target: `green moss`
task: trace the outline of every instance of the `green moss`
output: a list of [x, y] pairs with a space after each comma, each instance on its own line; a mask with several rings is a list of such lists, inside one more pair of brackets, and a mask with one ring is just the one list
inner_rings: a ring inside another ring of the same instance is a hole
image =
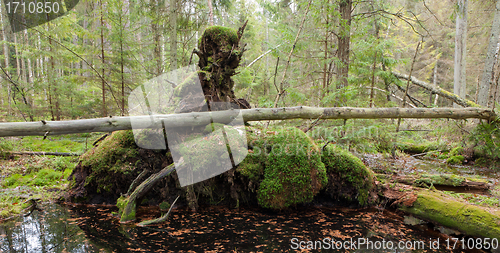
[[195, 71], [190, 74], [178, 85], [174, 88], [174, 94], [176, 97], [180, 97], [182, 98], [186, 97], [189, 93], [193, 86], [199, 78], [199, 73], [202, 71]]
[[[194, 171], [203, 170], [208, 167], [222, 166], [221, 161], [227, 161], [227, 151], [229, 150], [235, 154], [246, 154], [245, 144], [246, 140], [243, 136], [239, 134], [238, 130], [230, 126], [225, 126], [224, 129], [227, 136], [231, 136], [232, 145], [231, 147], [225, 142], [221, 131], [215, 131], [205, 135], [192, 135], [187, 138], [181, 143], [178, 144], [177, 149], [179, 153], [187, 164], [193, 165], [192, 170]], [[213, 124], [217, 127], [221, 127], [221, 124]]]
[[433, 184], [440, 185], [455, 186], [459, 186], [464, 182], [466, 181], [466, 178], [457, 175], [449, 174], [423, 174], [419, 178], [415, 180], [415, 184], [418, 185], [424, 183], [428, 185], [435, 185]]
[[493, 238], [500, 238], [500, 211], [494, 211], [465, 203], [434, 191], [425, 190], [418, 192], [418, 197], [412, 207], [401, 207], [402, 210], [413, 214], [419, 217], [439, 223], [445, 226], [460, 230], [471, 236], [475, 236]]
[[223, 128], [224, 126], [224, 124], [218, 123], [212, 123], [208, 125], [207, 125], [204, 130], [204, 133], [211, 133], [218, 130]]
[[423, 153], [427, 151], [434, 150], [438, 149], [437, 145], [433, 142], [419, 143], [404, 142], [402, 143], [397, 143], [396, 145], [398, 149], [406, 153], [414, 154], [418, 154]]
[[160, 210], [168, 210], [170, 207], [170, 203], [164, 201], [162, 202], [161, 202], [159, 206]]
[[116, 131], [104, 140], [96, 147], [80, 157], [83, 166], [88, 167], [86, 166], [92, 167], [93, 171], [105, 171], [122, 172], [128, 170], [133, 170], [126, 163], [127, 159], [132, 158], [137, 156], [137, 147], [135, 143], [134, 136], [132, 131]]
[[454, 148], [448, 153], [452, 156], [454, 156], [458, 155], [463, 154], [464, 150], [463, 147], [459, 146]]
[[198, 47], [203, 49], [203, 44], [206, 40], [210, 40], [218, 45], [220, 49], [230, 51], [235, 44], [239, 42], [238, 38], [237, 31], [231, 28], [219, 26], [211, 26], [206, 28], [201, 38], [200, 39]]
[[251, 151], [238, 167], [238, 171], [253, 181], [262, 180], [257, 191], [257, 197], [260, 206], [273, 209], [282, 209], [297, 204], [310, 202], [313, 198], [327, 183], [326, 171], [323, 163], [322, 163], [319, 149], [307, 135], [297, 128], [286, 128], [282, 129], [267, 129], [266, 133], [260, 134], [249, 134], [248, 138]]
[[464, 162], [465, 158], [461, 155], [454, 155], [456, 156], [452, 156], [447, 159], [447, 163], [450, 164], [462, 164]]
[[[327, 145], [322, 154], [322, 160], [326, 167], [326, 170], [330, 178], [335, 180], [329, 180], [329, 184], [327, 188], [330, 192], [331, 195], [338, 195], [343, 198], [352, 201], [354, 197], [361, 206], [371, 204], [370, 195], [374, 188], [374, 182], [375, 176], [373, 172], [363, 164], [361, 160], [349, 152], [333, 145]], [[334, 184], [341, 184], [339, 185], [332, 185]]]
[[138, 155], [133, 133], [132, 131], [115, 131], [97, 146], [80, 157], [81, 164], [82, 166], [91, 168], [91, 174], [86, 179], [86, 184], [93, 182], [97, 185], [97, 191], [108, 191], [112, 188], [109, 184], [109, 178], [105, 178], [112, 173], [117, 173], [126, 174], [134, 170], [136, 165], [135, 161], [132, 162]]

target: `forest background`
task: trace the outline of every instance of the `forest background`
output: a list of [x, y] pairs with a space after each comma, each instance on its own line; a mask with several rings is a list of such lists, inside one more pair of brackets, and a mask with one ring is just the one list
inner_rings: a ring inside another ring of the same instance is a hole
[[[127, 97], [131, 91], [147, 80], [179, 67], [197, 63], [197, 56], [192, 53], [204, 29], [211, 24], [237, 28], [249, 20], [241, 43], [248, 43], [235, 80], [236, 97], [247, 99], [253, 107], [294, 106], [300, 105], [319, 106], [391, 107], [400, 106], [406, 83], [395, 78], [391, 72], [409, 73], [413, 62], [412, 76], [453, 92], [455, 79], [463, 83], [462, 97], [492, 108], [499, 99], [496, 89], [498, 78], [496, 59], [498, 52], [498, 37], [490, 39], [493, 33], [492, 25], [496, 10], [494, 1], [427, 1], [421, 0], [363, 1], [341, 0], [304, 1], [224, 0], [193, 1], [173, 0], [121, 0], [95, 1], [83, 0], [66, 15], [40, 26], [15, 33], [11, 31], [4, 7], [0, 16], [1, 34], [0, 53], [0, 120], [7, 121], [63, 120], [127, 114]], [[413, 97], [408, 103], [413, 107], [452, 106], [452, 102], [425, 91], [417, 86], [411, 86], [409, 94]], [[465, 34], [466, 50], [456, 50], [456, 42], [463, 32], [455, 28], [465, 21]], [[454, 78], [456, 54], [461, 54], [466, 64], [462, 63], [459, 78]], [[492, 71], [485, 73], [485, 61], [493, 62]]]

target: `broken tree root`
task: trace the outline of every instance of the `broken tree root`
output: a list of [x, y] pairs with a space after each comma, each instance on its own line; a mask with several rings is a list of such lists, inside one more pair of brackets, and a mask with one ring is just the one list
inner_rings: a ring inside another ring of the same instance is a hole
[[174, 201], [171, 205], [167, 213], [161, 217], [156, 219], [144, 221], [139, 223], [138, 226], [143, 226], [160, 223], [166, 221], [168, 218], [170, 213], [178, 199], [179, 199], [180, 195], [174, 200]]
[[[150, 190], [158, 181], [167, 176], [175, 170], [175, 164], [173, 163], [163, 169], [159, 172], [152, 175], [144, 181], [124, 200], [122, 200], [123, 205], [122, 203], [121, 207], [125, 206], [121, 214], [120, 222], [123, 223], [130, 222], [135, 220], [136, 208], [136, 201]], [[182, 158], [179, 163], [180, 164], [184, 163]]]

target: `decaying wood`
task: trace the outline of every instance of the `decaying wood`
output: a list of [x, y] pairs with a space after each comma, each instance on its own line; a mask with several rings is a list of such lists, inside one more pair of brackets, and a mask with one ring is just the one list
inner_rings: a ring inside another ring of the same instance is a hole
[[[159, 172], [152, 175], [141, 183], [127, 198], [125, 207], [122, 212], [120, 222], [124, 223], [129, 222], [135, 220], [136, 205], [136, 201], [150, 190], [158, 181], [167, 176], [171, 173], [176, 169], [175, 164], [171, 164], [166, 167]], [[179, 160], [179, 164], [183, 163], [182, 157], [180, 162]]]
[[[133, 126], [137, 129], [162, 128], [162, 123], [167, 127], [178, 127], [207, 125], [212, 122], [227, 123], [233, 121], [237, 109], [231, 113], [227, 111], [205, 112], [197, 112], [178, 114], [125, 117], [114, 117], [61, 121], [31, 122], [0, 123], [0, 137], [15, 136], [36, 136], [70, 134], [76, 133], [107, 132], [132, 129], [131, 119], [138, 123]], [[368, 119], [391, 118], [442, 118], [461, 119], [474, 118], [491, 120], [497, 117], [491, 109], [474, 107], [466, 108], [364, 108], [343, 107], [323, 108], [301, 106], [297, 107], [271, 108], [259, 108], [239, 110], [245, 122], [271, 120], [306, 119], [316, 119], [320, 117], [324, 119]]]
[[[411, 78], [411, 82], [427, 90], [431, 91], [431, 92], [442, 96], [453, 101], [458, 104], [464, 107], [479, 107], [479, 105], [478, 105], [472, 101], [462, 98], [459, 96], [451, 92], [445, 90], [437, 86], [433, 86], [433, 85], [417, 79], [416, 78], [412, 76]], [[409, 79], [408, 75], [403, 74], [395, 72], [392, 72], [395, 77], [407, 80]]]
[[417, 186], [423, 184], [427, 185], [440, 186], [447, 186], [451, 189], [456, 188], [457, 191], [463, 190], [480, 191], [486, 191], [490, 189], [492, 185], [486, 182], [471, 181], [464, 178], [456, 182], [451, 179], [447, 178], [447, 175], [441, 175], [438, 179], [434, 179], [430, 177], [423, 177], [417, 176], [405, 175], [403, 176], [397, 176], [392, 178], [393, 181], [396, 182], [409, 185], [413, 185]]

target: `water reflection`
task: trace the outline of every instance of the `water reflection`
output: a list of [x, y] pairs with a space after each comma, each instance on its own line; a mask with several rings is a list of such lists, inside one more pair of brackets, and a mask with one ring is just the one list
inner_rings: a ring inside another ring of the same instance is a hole
[[[207, 207], [196, 214], [184, 209], [174, 210], [169, 221], [161, 225], [146, 227], [136, 227], [132, 225], [122, 225], [110, 213], [116, 209], [110, 207], [64, 206], [51, 204], [42, 206], [43, 212], [36, 211], [29, 217], [21, 217], [17, 220], [0, 224], [0, 252], [164, 252], [168, 251], [175, 252], [191, 251], [198, 252], [227, 252], [231, 251], [244, 252], [257, 252], [292, 251], [292, 238], [302, 241], [314, 241], [329, 238], [346, 241], [355, 238], [366, 238], [372, 241], [423, 241], [428, 243], [431, 238], [444, 240], [443, 235], [430, 231], [422, 230], [404, 223], [400, 217], [384, 214], [376, 210], [361, 209], [361, 210], [310, 207], [283, 213], [270, 213], [257, 209], [242, 209], [238, 210], [219, 207]], [[160, 215], [153, 209], [143, 209], [139, 216], [149, 218]], [[355, 252], [413, 252], [410, 250], [358, 250]], [[442, 242], [439, 249], [443, 249], [447, 246]]]
[[89, 252], [89, 243], [83, 232], [73, 220], [72, 215], [67, 209], [55, 204], [42, 206], [43, 212], [35, 211], [28, 217], [20, 217], [17, 219], [6, 222], [0, 224], [0, 252]]

